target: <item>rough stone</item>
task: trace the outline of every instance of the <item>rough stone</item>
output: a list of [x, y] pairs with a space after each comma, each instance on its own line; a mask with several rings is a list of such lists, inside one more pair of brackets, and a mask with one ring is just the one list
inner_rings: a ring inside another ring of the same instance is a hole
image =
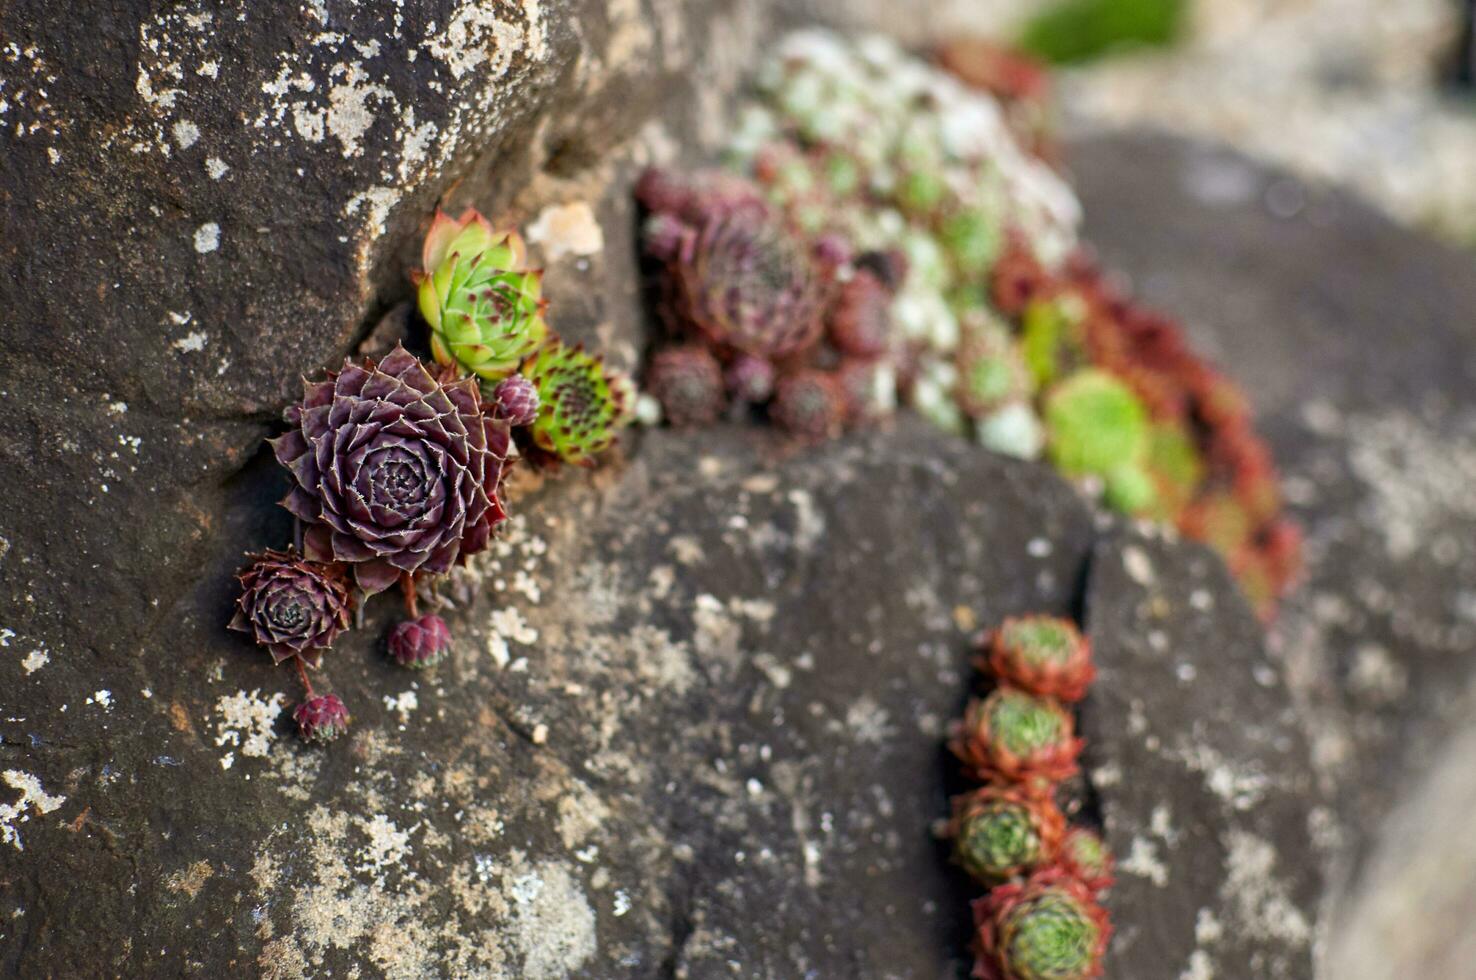
[[[1, 10], [4, 154], [0, 154], [4, 379], [0, 454], [0, 972], [19, 975], [750, 976], [940, 976], [963, 969], [968, 891], [926, 832], [952, 784], [940, 740], [968, 690], [967, 633], [1011, 611], [1089, 609], [1112, 676], [1085, 709], [1095, 775], [1074, 800], [1083, 819], [1103, 819], [1133, 868], [1113, 902], [1125, 939], [1117, 955], [1153, 979], [1204, 951], [1228, 976], [1256, 975], [1241, 954], [1287, 976], [1307, 976], [1302, 948], [1286, 936], [1214, 938], [1280, 903], [1315, 923], [1316, 863], [1292, 817], [1322, 813], [1298, 774], [1300, 740], [1285, 724], [1287, 698], [1311, 717], [1317, 790], [1347, 804], [1351, 819], [1308, 824], [1358, 846], [1396, 789], [1369, 776], [1438, 739], [1466, 665], [1455, 655], [1471, 619], [1469, 537], [1447, 548], [1470, 470], [1471, 266], [1342, 202], [1284, 218], [1170, 194], [1194, 151], [1152, 139], [1094, 143], [1077, 154], [1096, 239], [1158, 299], [1184, 313], [1252, 381], [1313, 532], [1313, 587], [1287, 617], [1269, 686], [1256, 679], [1254, 635], [1219, 570], [1199, 551], [1098, 533], [1086, 508], [1044, 468], [1000, 460], [910, 424], [805, 454], [759, 431], [637, 437], [604, 470], [519, 479], [516, 522], [496, 550], [453, 584], [455, 659], [428, 676], [395, 669], [380, 646], [393, 615], [388, 598], [332, 655], [326, 674], [354, 712], [353, 736], [322, 752], [290, 738], [290, 678], [224, 629], [240, 552], [287, 539], [281, 477], [259, 447], [298, 379], [406, 327], [394, 316], [429, 211], [472, 204], [512, 222], [585, 201], [605, 230], [602, 252], [548, 258], [556, 326], [634, 364], [644, 339], [628, 182], [642, 160], [705, 147], [721, 135], [721, 106], [770, 24], [763, 4], [628, 2], [431, 3], [397, 13], [331, 1], [270, 17], [242, 3], [104, 4], [82, 32], [65, 8], [22, 0]], [[1179, 680], [1140, 649], [1139, 583], [1109, 571], [1131, 546], [1172, 582], [1164, 642], [1222, 651], [1215, 664], [1193, 663], [1255, 712], [1252, 730], [1197, 738]], [[1200, 771], [1150, 750], [1130, 708], [1139, 688], [1163, 745], [1217, 746], [1234, 772], [1264, 773], [1266, 798], [1242, 812]], [[1396, 323], [1419, 342], [1379, 347]], [[1415, 606], [1387, 583], [1426, 587]]]

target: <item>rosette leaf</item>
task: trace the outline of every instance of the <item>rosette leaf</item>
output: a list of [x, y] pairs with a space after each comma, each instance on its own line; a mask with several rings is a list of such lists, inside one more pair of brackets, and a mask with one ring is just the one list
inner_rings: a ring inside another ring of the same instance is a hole
[[266, 649], [277, 664], [296, 655], [310, 666], [318, 667], [322, 654], [349, 625], [351, 602], [339, 568], [304, 559], [294, 551], [265, 551], [237, 576], [242, 588], [229, 628], [250, 633], [255, 641]]
[[293, 719], [297, 723], [299, 735], [307, 742], [327, 743], [335, 740], [347, 731], [351, 719], [342, 701], [334, 694], [311, 696], [293, 710]]
[[282, 504], [304, 524], [303, 549], [311, 560], [350, 562], [358, 586], [372, 595], [406, 574], [447, 572], [458, 558], [484, 548], [504, 514], [498, 490], [511, 448], [507, 424], [483, 412], [475, 379], [442, 384], [400, 346], [378, 363], [348, 364], [322, 382], [307, 383], [303, 401], [285, 412], [290, 431], [271, 442], [277, 458], [289, 471], [295, 484]]
[[973, 976], [979, 980], [1090, 980], [1101, 975], [1103, 960], [1112, 929], [1106, 912], [1083, 883], [1056, 869], [1036, 873], [1027, 881], [999, 886], [973, 904], [976, 929], [976, 961]]
[[388, 639], [388, 650], [391, 656], [399, 665], [419, 669], [433, 667], [440, 663], [449, 652], [452, 638], [449, 628], [442, 618], [433, 614], [427, 614], [418, 618], [401, 622], [392, 629]]
[[1042, 615], [1007, 618], [987, 639], [988, 667], [999, 679], [1032, 694], [1068, 702], [1081, 701], [1095, 676], [1089, 642], [1070, 620]]
[[954, 799], [949, 831], [954, 843], [953, 860], [982, 884], [991, 885], [1028, 873], [1055, 860], [1066, 830], [1065, 818], [1049, 796], [1020, 788], [996, 785], [988, 786]]
[[971, 776], [985, 782], [999, 780], [1024, 783], [1035, 788], [1071, 777], [1078, 769], [1077, 760], [1084, 742], [1075, 736], [1073, 718], [1055, 699], [1039, 697], [1014, 688], [1000, 687], [984, 699], [973, 699], [968, 705], [963, 721], [956, 725], [949, 747], [963, 763]]
[[519, 363], [542, 343], [547, 333], [541, 289], [541, 271], [526, 268], [526, 248], [517, 232], [497, 232], [477, 211], [468, 209], [457, 221], [438, 211], [424, 244], [421, 269], [416, 275], [419, 309], [431, 329], [431, 349], [438, 364], [457, 365], [483, 379], [497, 380], [515, 371]]
[[522, 372], [537, 389], [541, 405], [538, 417], [531, 427], [532, 439], [539, 450], [573, 465], [592, 466], [595, 456], [612, 445], [619, 430], [633, 421], [636, 394], [634, 384], [624, 373], [606, 366], [602, 359], [584, 351], [582, 345], [569, 346], [555, 338], [525, 363]]
[[1115, 863], [1111, 852], [1101, 836], [1089, 829], [1082, 827], [1072, 827], [1067, 831], [1059, 849], [1056, 863], [1061, 869], [1080, 881], [1095, 894], [1110, 889], [1114, 881], [1113, 875]]

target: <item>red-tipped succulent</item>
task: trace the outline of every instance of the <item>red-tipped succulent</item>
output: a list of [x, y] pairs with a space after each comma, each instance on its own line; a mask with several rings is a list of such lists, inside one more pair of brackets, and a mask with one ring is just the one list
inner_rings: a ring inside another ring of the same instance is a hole
[[844, 390], [833, 375], [815, 369], [804, 369], [780, 377], [770, 409], [771, 418], [788, 432], [806, 441], [819, 442], [839, 434], [847, 413], [847, 401]]
[[948, 833], [953, 840], [953, 860], [984, 885], [993, 885], [1049, 864], [1056, 859], [1066, 828], [1065, 818], [1050, 796], [1024, 787], [990, 785], [955, 798]]
[[427, 614], [414, 619], [400, 622], [391, 631], [387, 644], [390, 655], [399, 665], [416, 669], [433, 667], [440, 663], [450, 652], [452, 638], [448, 626], [439, 615]]
[[655, 354], [648, 369], [645, 381], [645, 389], [660, 402], [667, 422], [676, 427], [698, 427], [712, 424], [720, 417], [726, 406], [725, 385], [721, 365], [706, 347], [696, 344], [686, 344], [664, 349]]
[[1072, 827], [1066, 834], [1057, 853], [1056, 864], [1064, 871], [1081, 882], [1094, 893], [1099, 893], [1110, 888], [1114, 882], [1115, 861], [1110, 850], [1099, 834], [1085, 827]]
[[334, 694], [319, 695], [310, 695], [307, 700], [297, 706], [292, 716], [298, 727], [299, 734], [306, 742], [327, 743], [336, 739], [346, 732], [351, 720], [342, 701]]
[[494, 527], [506, 517], [497, 494], [510, 443], [506, 423], [483, 413], [475, 378], [442, 384], [412, 355], [399, 346], [378, 363], [348, 364], [322, 382], [307, 383], [303, 402], [286, 410], [289, 431], [270, 443], [296, 484], [282, 504], [304, 524], [304, 550], [310, 559], [350, 563], [358, 586], [369, 594], [384, 590], [403, 575], [448, 572], [457, 558], [485, 547]]
[[1103, 960], [1112, 929], [1106, 912], [1084, 884], [1055, 868], [1037, 873], [1024, 882], [1001, 885], [973, 904], [976, 929], [976, 964], [972, 975], [979, 980], [1090, 980], [1101, 975]]
[[1096, 673], [1092, 660], [1090, 644], [1070, 620], [1044, 615], [1028, 615], [1008, 618], [986, 637], [987, 667], [1000, 679], [1030, 693], [1075, 703], [1084, 697]]
[[890, 310], [892, 295], [877, 276], [868, 270], [861, 269], [839, 288], [828, 319], [828, 336], [833, 346], [846, 355], [863, 358], [878, 357], [886, 351], [892, 329]]
[[237, 576], [242, 587], [230, 628], [249, 633], [279, 663], [295, 656], [312, 666], [319, 666], [322, 654], [349, 625], [351, 602], [339, 568], [304, 559], [294, 551], [266, 550]]
[[957, 724], [949, 744], [952, 751], [963, 763], [971, 776], [983, 782], [1001, 780], [1038, 786], [1068, 778], [1078, 771], [1077, 760], [1084, 742], [1075, 736], [1073, 717], [1055, 699], [1040, 697], [1009, 687], [1000, 687], [986, 698], [970, 700], [962, 723]]

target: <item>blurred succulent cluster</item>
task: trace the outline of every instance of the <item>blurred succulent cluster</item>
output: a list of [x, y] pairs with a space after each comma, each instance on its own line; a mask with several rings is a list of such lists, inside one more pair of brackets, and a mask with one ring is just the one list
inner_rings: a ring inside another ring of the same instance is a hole
[[983, 785], [956, 797], [943, 834], [952, 841], [953, 861], [987, 891], [973, 903], [977, 960], [973, 975], [984, 980], [1088, 980], [1099, 975], [1112, 927], [1098, 897], [1113, 884], [1113, 858], [1099, 833], [1081, 824], [1069, 826], [1057, 799], [1063, 782], [1075, 776], [1082, 741], [1074, 735], [1073, 705], [1085, 697], [1095, 674], [1090, 644], [1071, 621], [1043, 615], [1012, 617], [979, 638], [978, 668], [991, 672], [996, 686], [986, 697], [971, 699], [964, 718], [954, 726], [949, 748], [963, 764], [964, 776]]
[[309, 673], [368, 598], [398, 584], [410, 617], [388, 635], [388, 654], [399, 666], [432, 669], [452, 651], [452, 635], [441, 616], [418, 613], [422, 585], [435, 601], [436, 580], [487, 547], [505, 517], [503, 480], [517, 457], [589, 465], [633, 418], [636, 394], [632, 380], [579, 347], [567, 347], [546, 327], [539, 271], [527, 267], [524, 245], [515, 231], [499, 231], [472, 209], [456, 220], [437, 212], [424, 244], [423, 265], [413, 276], [434, 362], [426, 363], [399, 345], [381, 359], [346, 363], [321, 381], [305, 383], [303, 399], [285, 411], [286, 431], [270, 443], [292, 486], [281, 504], [295, 517], [295, 545], [287, 551], [264, 551], [238, 576], [241, 588], [230, 627], [249, 634], [277, 663], [292, 662], [307, 697], [292, 714], [304, 740], [329, 742], [347, 731], [350, 715], [337, 694], [317, 694]]
[[1221, 551], [1259, 611], [1268, 616], [1297, 573], [1300, 538], [1282, 515], [1276, 474], [1238, 388], [1189, 350], [1177, 325], [1136, 305], [1110, 285], [1078, 244], [1079, 204], [1050, 160], [1048, 78], [1026, 59], [992, 48], [952, 50], [948, 63], [980, 87], [973, 87], [876, 36], [852, 40], [815, 29], [785, 37], [758, 73], [754, 97], [740, 112], [720, 170], [647, 172], [636, 192], [648, 212], [643, 236], [656, 279], [655, 297], [680, 358], [662, 349], [653, 358], [649, 389], [674, 425], [702, 425], [734, 412], [759, 411], [798, 437], [815, 440], [884, 418], [905, 404], [938, 426], [1010, 456], [1045, 459], [1113, 511], [1173, 524]]

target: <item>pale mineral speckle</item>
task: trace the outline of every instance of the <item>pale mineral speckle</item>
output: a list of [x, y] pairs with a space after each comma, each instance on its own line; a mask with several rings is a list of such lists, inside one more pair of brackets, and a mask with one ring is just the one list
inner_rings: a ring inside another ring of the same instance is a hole
[[[224, 695], [218, 698], [215, 707], [217, 715], [215, 745], [221, 747], [229, 745], [238, 748], [241, 756], [254, 758], [267, 757], [277, 736], [273, 728], [276, 720], [286, 706], [286, 697], [278, 691], [264, 698], [258, 689], [248, 693], [243, 690], [231, 695]], [[233, 758], [233, 753], [227, 753], [222, 762], [223, 768], [230, 768], [227, 758]]]
[[193, 236], [193, 243], [196, 253], [207, 254], [215, 251], [219, 248], [221, 231], [217, 222], [207, 222], [198, 227]]
[[541, 246], [547, 261], [556, 261], [565, 256], [592, 256], [600, 253], [604, 246], [603, 232], [589, 204], [583, 200], [561, 205], [550, 205], [539, 214], [536, 220], [527, 226], [527, 237], [530, 242]]
[[94, 704], [106, 710], [110, 710], [112, 706], [112, 693], [108, 690], [105, 689], [97, 691], [86, 699], [86, 703], [90, 704]]
[[211, 156], [207, 158], [204, 163], [204, 167], [207, 174], [212, 180], [220, 180], [230, 169], [228, 165], [218, 157]]
[[1155, 572], [1150, 558], [1142, 549], [1134, 545], [1129, 545], [1122, 549], [1121, 558], [1124, 569], [1132, 580], [1145, 588], [1151, 585], [1155, 578]]
[[1216, 974], [1212, 960], [1204, 950], [1196, 949], [1191, 953], [1188, 966], [1179, 974], [1179, 980], [1214, 980]]
[[38, 777], [23, 771], [12, 769], [4, 772], [0, 777], [9, 787], [20, 792], [20, 798], [12, 803], [0, 803], [0, 844], [9, 844], [18, 850], [25, 850], [17, 824], [29, 821], [33, 812], [37, 815], [45, 815], [58, 809], [66, 800], [66, 796], [46, 794]]
[[896, 733], [896, 728], [891, 722], [889, 713], [869, 694], [863, 694], [846, 709], [845, 724], [853, 733], [858, 742], [871, 745], [882, 745], [889, 741]]
[[24, 672], [29, 675], [45, 666], [50, 660], [49, 654], [44, 647], [37, 647], [28, 653], [21, 661], [21, 666]]
[[408, 723], [410, 714], [419, 707], [417, 692], [413, 690], [407, 690], [396, 696], [384, 695], [382, 699], [387, 710], [397, 713], [400, 719], [401, 729]]

